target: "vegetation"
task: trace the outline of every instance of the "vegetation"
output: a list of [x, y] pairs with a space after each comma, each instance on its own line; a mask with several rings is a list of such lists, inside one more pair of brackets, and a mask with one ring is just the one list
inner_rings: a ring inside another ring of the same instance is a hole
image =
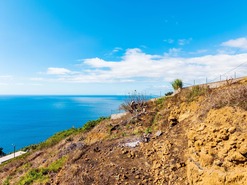
[[99, 119], [91, 121], [89, 121], [79, 130], [84, 131], [89, 131], [97, 125], [102, 121], [106, 119], [110, 119], [107, 117], [100, 117]]
[[[224, 147], [238, 136], [240, 142], [244, 144], [245, 112], [238, 107], [240, 107], [247, 111], [247, 79], [245, 84], [234, 84], [210, 89], [207, 85], [194, 86], [183, 89], [179, 94], [169, 97], [165, 96], [155, 99], [155, 101], [145, 102], [147, 107], [144, 113], [141, 108], [133, 109], [133, 114], [128, 114], [118, 119], [104, 120], [108, 118], [102, 117], [94, 121], [89, 121], [82, 127], [77, 129], [73, 128], [66, 131], [59, 132], [40, 145], [33, 145], [29, 148], [39, 149], [43, 147], [48, 147], [40, 151], [28, 152], [30, 155], [23, 159], [17, 158], [9, 164], [2, 164], [0, 167], [1, 184], [9, 185], [10, 184], [50, 184], [55, 183], [100, 184], [115, 184], [115, 178], [111, 179], [112, 175], [108, 175], [107, 171], [112, 171], [116, 170], [116, 166], [109, 165], [105, 160], [105, 156], [110, 156], [112, 161], [118, 165], [122, 165], [125, 170], [120, 174], [128, 174], [130, 165], [140, 168], [144, 168], [142, 164], [147, 161], [156, 165], [169, 165], [169, 161], [176, 159], [180, 168], [185, 167], [183, 172], [182, 168], [174, 179], [174, 183], [183, 173], [183, 181], [186, 177], [186, 169], [185, 164], [181, 165], [185, 160], [195, 154], [182, 151], [188, 151], [187, 145], [180, 145], [188, 140], [190, 141], [197, 137], [200, 139], [206, 138], [204, 133], [207, 133], [207, 139], [202, 144], [193, 146], [195, 150], [198, 148], [203, 149], [204, 145], [209, 148], [214, 155], [209, 154], [210, 159], [217, 161], [219, 157], [215, 148], [214, 138], [219, 137], [222, 142], [226, 143]], [[137, 174], [125, 177], [120, 175], [119, 182], [123, 180], [138, 184], [137, 179], [142, 180], [146, 175], [138, 172], [138, 178], [136, 178]], [[125, 144], [138, 141], [145, 143], [141, 146], [144, 146], [133, 150], [128, 148]], [[166, 152], [169, 160], [163, 161], [159, 155], [160, 150]], [[160, 177], [159, 171], [158, 173], [150, 171], [150, 177]], [[172, 150], [172, 143], [179, 147], [173, 152], [168, 152]], [[213, 169], [219, 169], [216, 163], [207, 162], [212, 165]], [[227, 157], [235, 156], [235, 147]], [[233, 161], [231, 165], [235, 168], [238, 164]], [[198, 163], [202, 160], [199, 155], [196, 159]], [[112, 150], [114, 146], [119, 147], [119, 150]], [[145, 158], [139, 157], [141, 153], [145, 154]], [[162, 175], [163, 180], [166, 181], [166, 177]], [[145, 170], [149, 170], [149, 166], [146, 166]], [[244, 163], [238, 165], [242, 168]], [[226, 166], [230, 163], [227, 159]], [[97, 129], [92, 130], [96, 125]], [[223, 147], [223, 144], [216, 147]], [[247, 155], [244, 152], [243, 158]], [[194, 165], [192, 162], [187, 165]], [[152, 179], [151, 184], [156, 180]], [[206, 126], [210, 123], [210, 127]], [[175, 137], [173, 133], [177, 133]], [[103, 176], [99, 175], [101, 172]], [[120, 155], [124, 156], [119, 158]]]
[[68, 138], [67, 141], [69, 141], [72, 139], [67, 137], [77, 134], [81, 132], [85, 132], [90, 130], [93, 128], [102, 121], [106, 119], [110, 119], [107, 117], [100, 117], [99, 119], [91, 121], [88, 121], [88, 122], [84, 124], [82, 128], [73, 128], [59, 132], [55, 134], [49, 138], [45, 141], [39, 144], [36, 144], [28, 146], [22, 149], [25, 151], [30, 150], [31, 150], [47, 148], [55, 145], [61, 141], [62, 140], [66, 138]]
[[204, 94], [209, 93], [210, 89], [209, 90], [208, 86], [201, 86], [198, 85], [194, 86], [191, 88], [186, 96], [186, 97], [188, 101], [192, 101], [197, 97], [202, 95], [206, 95]]
[[143, 111], [144, 108], [146, 108], [147, 97], [145, 95], [138, 93], [136, 92], [138, 91], [135, 91], [131, 94], [129, 94], [124, 103], [120, 105], [120, 110], [125, 110], [123, 111], [130, 112], [132, 114], [134, 113]]
[[182, 80], [178, 79], [175, 80], [171, 83], [174, 90], [177, 90], [182, 88], [183, 87], [183, 83]]
[[45, 168], [31, 169], [26, 175], [21, 178], [18, 184], [23, 185], [27, 185], [35, 183], [33, 182], [44, 183], [48, 183], [49, 179], [49, 174], [52, 173], [57, 173], [62, 167], [66, 161], [68, 159], [65, 157], [63, 157], [54, 162], [47, 167]]
[[152, 133], [152, 129], [153, 128], [150, 127], [146, 128], [147, 129], [143, 132], [146, 134]]
[[162, 98], [158, 98], [156, 101], [157, 106], [158, 105], [162, 105], [165, 100], [165, 97], [160, 97]]
[[3, 185], [10, 185], [10, 177], [8, 177], [4, 180]]
[[0, 147], [0, 157], [5, 155], [5, 152], [4, 154], [3, 149], [4, 148]]
[[232, 88], [225, 88], [220, 91], [216, 91], [210, 94], [210, 97], [209, 95], [204, 103], [205, 107], [208, 107], [208, 109], [213, 108], [220, 108], [226, 106], [240, 107], [241, 108], [245, 110], [247, 110], [247, 86], [245, 85], [239, 85]]
[[164, 96], [169, 96], [173, 94], [173, 92], [168, 92], [164, 94], [166, 95]]
[[44, 148], [50, 147], [53, 146], [62, 140], [69, 136], [73, 134], [75, 134], [79, 132], [79, 129], [74, 128], [70, 128], [72, 129], [65, 130], [57, 133], [52, 136], [45, 141], [38, 145], [38, 147], [39, 149]]

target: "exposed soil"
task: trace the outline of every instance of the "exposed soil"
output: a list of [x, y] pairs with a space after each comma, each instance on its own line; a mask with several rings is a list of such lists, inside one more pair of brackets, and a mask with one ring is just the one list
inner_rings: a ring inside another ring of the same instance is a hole
[[59, 159], [65, 159], [63, 164], [58, 170], [44, 174], [45, 178], [39, 178], [31, 182], [30, 184], [99, 185], [127, 184], [132, 185], [150, 184], [159, 185], [185, 185], [189, 184], [206, 185], [247, 185], [247, 112], [242, 102], [247, 101], [247, 97], [238, 95], [239, 99], [226, 97], [230, 101], [219, 101], [221, 93], [241, 89], [240, 93], [244, 93], [243, 89], [246, 88], [246, 79], [240, 82], [216, 89], [212, 89], [205, 94], [196, 97], [188, 102], [188, 89], [168, 98], [150, 101], [145, 111], [137, 117], [129, 114], [114, 120], [105, 120], [88, 132], [75, 135], [63, 140], [56, 145], [46, 149], [30, 151], [26, 156], [9, 162], [0, 166], [0, 184], [21, 184], [21, 179], [32, 169], [46, 168]]

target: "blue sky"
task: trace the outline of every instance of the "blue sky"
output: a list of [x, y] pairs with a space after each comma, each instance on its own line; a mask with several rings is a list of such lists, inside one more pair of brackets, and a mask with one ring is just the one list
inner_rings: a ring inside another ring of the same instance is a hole
[[[165, 0], [82, 0], [0, 0], [0, 94], [124, 94], [134, 91], [156, 94], [163, 94], [171, 89], [170, 82], [176, 78], [182, 78], [185, 84], [204, 83], [206, 78], [210, 80], [216, 80], [221, 74], [223, 78], [230, 78], [235, 75], [242, 76], [246, 74], [247, 66], [247, 13], [247, 2], [243, 0], [234, 1], [230, 0], [221, 1], [175, 0], [171, 1]], [[231, 70], [240, 65], [241, 67]]]

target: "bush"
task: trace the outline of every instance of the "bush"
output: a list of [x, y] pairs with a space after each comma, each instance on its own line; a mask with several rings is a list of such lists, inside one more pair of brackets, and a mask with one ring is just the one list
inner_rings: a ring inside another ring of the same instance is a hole
[[173, 94], [173, 92], [168, 92], [164, 94], [166, 95], [164, 96], [169, 96]]
[[183, 84], [182, 80], [178, 79], [175, 80], [171, 83], [174, 90], [177, 90], [183, 87]]
[[[26, 147], [21, 150], [27, 151], [30, 150], [41, 149], [53, 146], [60, 142], [62, 140], [72, 135], [77, 134], [81, 132], [89, 131], [90, 130], [102, 121], [109, 118], [105, 117], [100, 117], [99, 119], [91, 121], [89, 121], [81, 128], [73, 128], [59, 132], [56, 133], [45, 141], [39, 144], [34, 144]], [[67, 141], [69, 141], [73, 140], [72, 138], [68, 138]]]
[[203, 86], [195, 85], [197, 86], [193, 86], [189, 91], [186, 97], [188, 101], [192, 101], [197, 97], [203, 95], [207, 93], [209, 93], [210, 88], [209, 90], [208, 86]]
[[86, 123], [85, 124], [81, 129], [81, 131], [88, 131], [95, 127], [97, 125], [102, 121], [106, 119], [110, 119], [107, 117], [100, 117], [99, 119], [91, 121], [89, 121]]
[[247, 110], [247, 86], [245, 85], [240, 85], [233, 87], [233, 86], [223, 89], [222, 89], [219, 91], [214, 92], [211, 96], [208, 97], [204, 103], [206, 107], [206, 104], [209, 108], [220, 108], [226, 106], [236, 106], [241, 108], [245, 110]]
[[153, 128], [149, 127], [145, 129], [147, 130], [144, 131], [145, 134], [149, 134], [152, 133], [152, 129]]
[[79, 129], [73, 128], [63, 131], [57, 133], [52, 136], [45, 141], [38, 145], [37, 148], [40, 149], [53, 146], [58, 143], [62, 140], [69, 136], [72, 136], [70, 135], [75, 134], [79, 132]]
[[134, 93], [130, 94], [126, 99], [124, 103], [120, 105], [120, 110], [125, 110], [123, 111], [130, 112], [132, 114], [134, 113], [143, 111], [143, 109], [147, 106], [146, 101], [147, 103], [147, 97], [145, 95], [138, 93], [136, 92], [138, 91], [134, 91]]
[[3, 149], [4, 148], [0, 147], [0, 157], [7, 155], [3, 152]]
[[156, 101], [157, 106], [158, 105], [162, 105], [165, 100], [165, 97], [161, 97], [163, 98], [158, 98]]
[[27, 185], [32, 184], [36, 182], [42, 183], [43, 184], [48, 183], [49, 179], [49, 174], [54, 173], [56, 173], [60, 171], [60, 170], [63, 166], [67, 159], [66, 157], [62, 157], [48, 166], [49, 167], [35, 169], [31, 169], [26, 175], [21, 178], [18, 184], [23, 185]]

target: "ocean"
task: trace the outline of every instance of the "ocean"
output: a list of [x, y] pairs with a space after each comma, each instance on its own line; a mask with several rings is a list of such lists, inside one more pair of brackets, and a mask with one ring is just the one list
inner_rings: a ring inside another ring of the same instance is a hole
[[125, 96], [0, 96], [0, 146], [6, 154], [12, 152], [15, 145], [17, 150], [18, 150], [26, 146], [39, 143], [45, 140], [57, 132], [74, 127], [77, 128], [82, 127], [87, 121], [96, 119], [102, 116], [110, 116], [111, 114], [116, 112], [120, 105], [120, 104], [124, 102]]

